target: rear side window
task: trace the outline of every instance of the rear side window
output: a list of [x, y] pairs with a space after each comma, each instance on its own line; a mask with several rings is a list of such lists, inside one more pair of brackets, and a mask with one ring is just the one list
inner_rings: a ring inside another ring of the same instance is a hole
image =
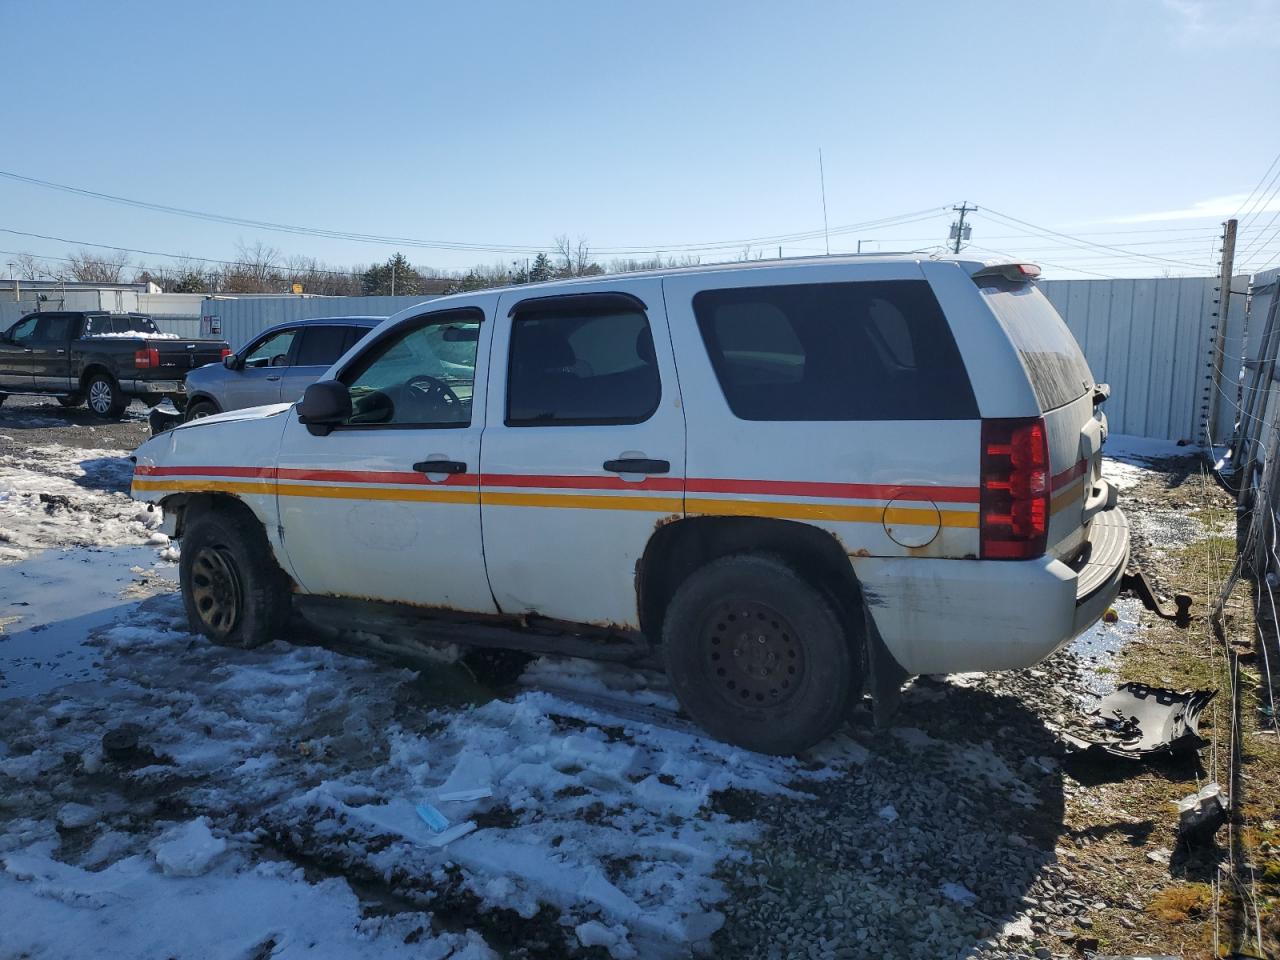
[[1087, 362], [1071, 332], [1047, 298], [1032, 283], [1013, 283], [995, 278], [982, 278], [981, 293], [1020, 355], [1042, 411], [1051, 410], [1076, 400], [1092, 386], [1093, 378]]
[[968, 376], [943, 313], [926, 281], [872, 281], [727, 289], [701, 292], [692, 299], [698, 326], [730, 410], [743, 420], [783, 421], [976, 419], [978, 412]]
[[294, 364], [300, 366], [331, 366], [345, 351], [348, 340], [348, 331], [346, 327], [325, 325], [305, 327], [300, 332], [300, 339]]
[[560, 302], [540, 303], [534, 308], [516, 311], [512, 325], [506, 422], [509, 426], [554, 426], [600, 424], [635, 424], [648, 419], [658, 407], [661, 389], [652, 336], [646, 314], [637, 306], [599, 304], [585, 307], [574, 304], [575, 297], [566, 297]]

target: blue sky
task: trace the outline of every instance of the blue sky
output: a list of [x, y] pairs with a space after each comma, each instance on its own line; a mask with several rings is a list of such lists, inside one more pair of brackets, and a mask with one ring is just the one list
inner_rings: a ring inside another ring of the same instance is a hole
[[[1048, 4], [725, 2], [573, 3], [75, 2], [0, 0], [0, 34], [9, 38], [0, 61], [0, 170], [126, 197], [250, 219], [377, 235], [521, 247], [549, 246], [558, 233], [584, 237], [595, 250], [654, 249], [821, 230], [823, 223], [817, 153], [823, 150], [830, 227], [933, 210], [922, 222], [836, 233], [831, 249], [916, 249], [944, 241], [952, 202], [977, 203], [972, 243], [1056, 263], [1049, 276], [1199, 274], [1213, 273], [1215, 228], [1250, 192], [1280, 149], [1269, 96], [1280, 80], [1280, 4], [1273, 0], [1118, 0]], [[263, 243], [339, 265], [384, 259], [396, 246], [281, 233], [165, 215], [0, 179], [0, 227], [84, 241], [234, 260], [238, 243]], [[1259, 265], [1280, 248], [1268, 225], [1280, 201], [1257, 194], [1244, 244]], [[448, 270], [518, 258], [523, 254], [406, 248], [411, 261]], [[73, 244], [0, 233], [0, 249], [63, 256]], [[1124, 250], [1119, 254], [1041, 235], [988, 211]], [[819, 237], [782, 243], [786, 255], [823, 251]], [[704, 259], [732, 259], [738, 244], [703, 253]], [[772, 240], [751, 251], [778, 253]]]

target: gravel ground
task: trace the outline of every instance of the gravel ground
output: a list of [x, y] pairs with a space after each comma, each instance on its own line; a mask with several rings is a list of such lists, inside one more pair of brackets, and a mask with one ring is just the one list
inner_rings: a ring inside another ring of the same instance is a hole
[[0, 407], [0, 457], [29, 448], [54, 444], [90, 449], [133, 450], [150, 436], [147, 418], [150, 409], [138, 401], [133, 401], [121, 421], [107, 421], [92, 415], [85, 406], [65, 410], [52, 398], [28, 396], [8, 396]]

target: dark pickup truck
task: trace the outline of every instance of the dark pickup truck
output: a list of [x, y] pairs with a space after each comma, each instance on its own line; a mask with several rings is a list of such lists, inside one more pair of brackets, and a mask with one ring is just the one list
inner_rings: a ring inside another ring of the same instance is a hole
[[186, 403], [185, 375], [203, 364], [218, 362], [231, 351], [226, 341], [209, 339], [184, 339], [160, 332], [150, 317], [142, 314], [116, 314], [101, 312], [41, 312], [24, 316], [0, 336], [0, 403], [8, 394], [38, 394], [55, 396], [62, 405], [71, 408], [87, 401], [91, 412], [104, 418], [119, 419], [134, 396], [153, 406], [168, 396], [180, 410]]

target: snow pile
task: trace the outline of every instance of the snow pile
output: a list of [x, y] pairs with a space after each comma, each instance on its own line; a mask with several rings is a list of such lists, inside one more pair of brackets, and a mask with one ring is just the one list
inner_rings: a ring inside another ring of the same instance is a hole
[[149, 541], [163, 517], [159, 508], [152, 510], [130, 498], [128, 492], [134, 466], [125, 451], [84, 449], [52, 445], [7, 453], [0, 465], [0, 563], [25, 559], [31, 550], [51, 547], [141, 544]]
[[151, 848], [157, 864], [167, 876], [196, 877], [208, 872], [212, 864], [226, 851], [227, 845], [225, 840], [212, 834], [208, 818], [203, 816], [171, 829], [154, 842]]
[[160, 332], [142, 332], [132, 331], [130, 332], [106, 332], [90, 334], [82, 339], [131, 339], [154, 340], [175, 340], [182, 339], [177, 334]]

